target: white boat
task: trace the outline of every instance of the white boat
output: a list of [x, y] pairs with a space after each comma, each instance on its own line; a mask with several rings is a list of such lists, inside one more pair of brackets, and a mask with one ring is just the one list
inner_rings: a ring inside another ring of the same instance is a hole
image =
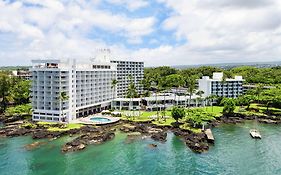
[[260, 132], [256, 129], [257, 127], [257, 117], [255, 117], [255, 129], [251, 129], [250, 132], [251, 137], [255, 139], [261, 139], [261, 136]]
[[250, 136], [251, 134], [252, 138], [259, 139], [261, 139], [261, 135], [258, 130], [254, 129], [251, 129], [250, 132]]

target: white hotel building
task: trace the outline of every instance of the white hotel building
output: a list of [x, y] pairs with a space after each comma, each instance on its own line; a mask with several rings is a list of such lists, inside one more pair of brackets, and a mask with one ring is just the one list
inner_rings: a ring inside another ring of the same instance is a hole
[[117, 97], [126, 97], [127, 93], [127, 90], [130, 83], [130, 77], [128, 76], [131, 76], [133, 82], [136, 86], [136, 89], [139, 95], [140, 94], [143, 92], [143, 87], [141, 83], [144, 77], [144, 62], [122, 61], [118, 61], [115, 60], [110, 62], [113, 63], [117, 64], [117, 82], [118, 80], [117, 89]]
[[[118, 94], [122, 94], [127, 84], [121, 84], [125, 87], [114, 91], [112, 87], [112, 80], [117, 79], [118, 75], [117, 68], [119, 63], [112, 62], [107, 58], [104, 57], [98, 58], [93, 62], [83, 63], [78, 63], [74, 60], [63, 61], [59, 60], [32, 60], [33, 65], [30, 70], [32, 73], [32, 83], [31, 92], [32, 98], [31, 98], [33, 110], [33, 120], [38, 121], [70, 122], [76, 118], [96, 113], [106, 109], [110, 108], [112, 100], [117, 97], [117, 91], [123, 91]], [[66, 92], [68, 99], [64, 101], [60, 100], [60, 95], [62, 92]], [[143, 63], [134, 62], [138, 68], [143, 69]], [[126, 61], [126, 64], [131, 64], [130, 62]]]
[[201, 80], [200, 78], [198, 81], [199, 85], [199, 90], [202, 90], [204, 93], [204, 95], [202, 96], [206, 97], [211, 95], [215, 95], [221, 97], [237, 98], [238, 96], [243, 95], [243, 84], [244, 78], [243, 80], [242, 76], [235, 76], [235, 77], [231, 79], [227, 78], [223, 81], [223, 73], [221, 72], [214, 72], [213, 75], [212, 79], [208, 76], [203, 76]]

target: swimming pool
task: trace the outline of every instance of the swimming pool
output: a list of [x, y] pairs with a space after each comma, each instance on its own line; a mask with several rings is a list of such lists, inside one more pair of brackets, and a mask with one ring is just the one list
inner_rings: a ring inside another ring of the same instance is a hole
[[90, 120], [94, 122], [101, 123], [107, 123], [112, 121], [108, 118], [102, 117], [91, 117]]

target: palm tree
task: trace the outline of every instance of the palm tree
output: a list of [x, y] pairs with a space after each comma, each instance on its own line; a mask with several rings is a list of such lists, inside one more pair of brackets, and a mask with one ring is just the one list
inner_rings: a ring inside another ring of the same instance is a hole
[[207, 110], [207, 108], [210, 104], [210, 96], [208, 96], [204, 98], [205, 108], [206, 112]]
[[254, 94], [258, 97], [257, 98], [258, 103], [260, 103], [260, 94], [261, 94], [263, 90], [263, 86], [261, 84], [257, 84], [259, 85], [255, 88]]
[[162, 87], [163, 92], [162, 90], [163, 93], [164, 91], [164, 105], [163, 109], [164, 107], [163, 111], [163, 115], [165, 122], [166, 120], [165, 116], [166, 114], [166, 94], [165, 94], [167, 87]]
[[130, 98], [130, 104], [134, 103], [133, 102], [133, 98], [135, 98], [137, 96], [136, 87], [132, 79], [132, 76], [130, 75], [129, 74], [128, 78], [130, 82], [129, 86], [128, 87], [127, 93], [127, 97]]
[[200, 90], [196, 92], [196, 95], [200, 96], [196, 99], [200, 100], [198, 101], [202, 103], [202, 96], [204, 93], [204, 91]]
[[195, 76], [191, 76], [192, 77], [188, 77], [186, 80], [186, 86], [188, 87], [187, 94], [189, 95], [189, 99], [188, 106], [190, 108], [192, 94], [195, 92], [196, 86], [196, 78]]
[[158, 92], [160, 85], [159, 87], [159, 83], [153, 82], [152, 81], [151, 86], [155, 91], [154, 90], [155, 94], [155, 98], [156, 110], [157, 120], [159, 120], [159, 116], [158, 103]]
[[215, 99], [216, 101], [217, 97], [217, 96], [212, 94], [212, 95], [209, 96], [210, 101], [211, 100], [212, 111], [213, 113], [213, 103]]
[[69, 97], [66, 92], [61, 92], [59, 97], [60, 107], [60, 111], [62, 111], [63, 116], [63, 120], [65, 120], [64, 116], [63, 107], [63, 102], [67, 101], [69, 98]]
[[140, 94], [139, 97], [140, 98], [139, 105], [139, 116], [137, 117], [140, 117], [141, 113], [141, 108], [142, 98], [142, 94]]
[[[111, 89], [113, 89], [112, 96], [112, 100], [116, 99], [115, 98], [116, 86], [118, 82], [116, 79], [113, 79], [111, 83]], [[113, 105], [111, 105], [112, 110], [113, 109]]]
[[225, 86], [227, 81], [226, 80], [227, 77], [224, 73], [221, 81], [222, 89], [222, 96], [224, 96], [224, 86]]

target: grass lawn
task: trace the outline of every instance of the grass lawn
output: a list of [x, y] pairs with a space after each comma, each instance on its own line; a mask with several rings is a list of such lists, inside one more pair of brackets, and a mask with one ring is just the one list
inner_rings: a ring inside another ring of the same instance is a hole
[[59, 123], [53, 122], [46, 122], [40, 121], [36, 123], [39, 125], [57, 125]]
[[166, 121], [162, 120], [162, 119], [158, 121], [157, 120], [152, 122], [152, 123], [157, 125], [160, 126], [173, 126], [171, 124], [175, 122], [177, 122], [171, 117], [169, 118], [167, 118]]
[[78, 129], [82, 127], [83, 125], [83, 124], [69, 123], [71, 124], [67, 124], [65, 128], [51, 127], [50, 127], [46, 130], [51, 131], [67, 131], [73, 129]]
[[198, 128], [195, 128], [191, 127], [188, 123], [184, 123], [186, 124], [180, 125], [181, 130], [182, 129], [191, 131], [195, 133], [201, 133], [202, 131], [202, 130]]
[[61, 123], [49, 122], [37, 122], [37, 124], [42, 125], [43, 125], [47, 128], [49, 128], [46, 130], [51, 131], [66, 131], [72, 129], [77, 129], [82, 127], [84, 125], [82, 124], [73, 123], [65, 124], [65, 127], [61, 128], [60, 128], [56, 126], [54, 126], [59, 124]]
[[217, 116], [218, 116], [222, 115], [223, 107], [224, 106], [212, 106], [214, 107], [210, 106], [206, 106], [208, 107], [198, 107], [209, 113], [212, 113], [216, 115]]
[[[155, 111], [141, 111], [141, 115], [139, 116], [131, 117], [127, 117], [124, 115], [122, 115], [121, 119], [126, 120], [139, 122], [152, 121], [152, 118], [151, 120], [150, 116], [157, 115], [157, 112]], [[154, 124], [161, 126], [171, 126], [171, 122], [172, 123], [176, 121], [171, 117], [171, 111], [166, 111], [165, 114], [165, 116], [169, 116], [171, 118], [166, 119], [166, 121], [165, 122], [162, 118], [161, 120], [161, 114], [162, 116], [161, 112], [159, 112], [159, 116], [160, 120], [158, 121], [153, 121], [153, 125]], [[124, 110], [123, 112], [125, 112]]]
[[[266, 112], [267, 111], [267, 107], [259, 104], [254, 103], [250, 105], [250, 108], [255, 109], [259, 109], [259, 112]], [[281, 113], [281, 109], [272, 107], [269, 107], [268, 110], [272, 112], [277, 112]]]

